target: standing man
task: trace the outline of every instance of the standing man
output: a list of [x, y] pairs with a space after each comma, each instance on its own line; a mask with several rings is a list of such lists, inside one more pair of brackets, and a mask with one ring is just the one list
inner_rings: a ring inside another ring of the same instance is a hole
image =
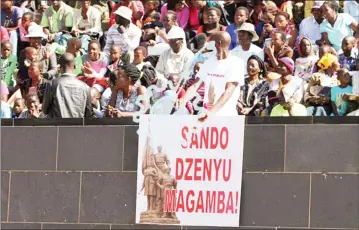
[[211, 35], [210, 40], [215, 42], [215, 47], [217, 51], [216, 56], [212, 57], [205, 62], [197, 74], [198, 79], [195, 82], [187, 91], [184, 97], [181, 101], [181, 106], [184, 106], [188, 100], [192, 99], [199, 86], [200, 86], [203, 81], [205, 86], [204, 99], [204, 107], [206, 111], [199, 120], [204, 122], [210, 115], [223, 116], [235, 116], [239, 114], [236, 109], [236, 105], [240, 92], [240, 88], [244, 83], [244, 64], [242, 60], [229, 54], [229, 46], [231, 42], [231, 36], [226, 32], [216, 32]]
[[321, 40], [322, 36], [320, 32], [320, 24], [323, 22], [324, 18], [321, 11], [321, 7], [324, 2], [325, 1], [314, 1], [314, 4], [312, 8], [311, 7], [311, 12], [313, 16], [303, 19], [299, 27], [299, 38], [307, 37], [311, 40], [312, 44], [315, 44], [319, 46], [323, 45]]
[[90, 88], [83, 82], [77, 79], [76, 75], [74, 74], [75, 66], [75, 57], [69, 53], [65, 53], [60, 59], [60, 72], [62, 73], [61, 77], [55, 79], [49, 82], [46, 87], [44, 97], [42, 108], [43, 113], [50, 117], [61, 118], [73, 118], [92, 117], [92, 112], [91, 99]]

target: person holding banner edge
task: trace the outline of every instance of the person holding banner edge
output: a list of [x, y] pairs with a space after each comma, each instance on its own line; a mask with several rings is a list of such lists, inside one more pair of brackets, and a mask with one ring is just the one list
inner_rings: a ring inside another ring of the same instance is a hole
[[236, 103], [240, 93], [240, 86], [244, 84], [244, 64], [242, 60], [237, 57], [229, 55], [229, 48], [231, 41], [230, 35], [226, 32], [216, 32], [210, 35], [210, 41], [214, 41], [217, 52], [217, 55], [207, 60], [203, 65], [197, 75], [198, 77], [194, 84], [190, 87], [189, 87], [184, 96], [180, 101], [180, 107], [185, 106], [186, 102], [192, 99], [199, 86], [204, 82], [205, 86], [204, 104], [202, 110], [199, 114], [199, 121], [204, 122], [210, 115], [223, 116], [237, 116]]

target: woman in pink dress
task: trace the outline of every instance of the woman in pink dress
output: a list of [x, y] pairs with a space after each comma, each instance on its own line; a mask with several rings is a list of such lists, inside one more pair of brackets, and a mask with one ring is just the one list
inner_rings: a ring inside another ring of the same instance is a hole
[[171, 10], [176, 12], [177, 18], [178, 26], [185, 30], [187, 26], [189, 19], [190, 15], [190, 11], [188, 6], [187, 5], [184, 0], [171, 0], [173, 1], [169, 1], [162, 6], [161, 11], [161, 16], [160, 20], [162, 21], [164, 18], [168, 10]]

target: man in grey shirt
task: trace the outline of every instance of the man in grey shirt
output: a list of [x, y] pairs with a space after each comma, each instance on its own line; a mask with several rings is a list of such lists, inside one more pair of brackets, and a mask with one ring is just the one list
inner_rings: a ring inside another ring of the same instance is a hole
[[60, 118], [73, 118], [92, 117], [92, 110], [90, 88], [83, 82], [77, 79], [76, 75], [74, 74], [75, 64], [75, 57], [69, 53], [65, 53], [60, 59], [60, 72], [63, 74], [58, 78], [54, 79], [47, 83], [44, 96], [42, 108], [42, 112], [49, 117]]

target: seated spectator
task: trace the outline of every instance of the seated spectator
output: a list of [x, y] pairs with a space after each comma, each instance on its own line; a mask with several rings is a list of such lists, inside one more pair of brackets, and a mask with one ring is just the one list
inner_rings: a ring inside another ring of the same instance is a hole
[[265, 47], [264, 50], [265, 56], [265, 60], [267, 63], [267, 70], [273, 72], [277, 69], [278, 65], [278, 59], [286, 57], [291, 58], [293, 57], [293, 50], [286, 43], [286, 34], [282, 32], [278, 31], [272, 34], [271, 40], [271, 44]]
[[1, 98], [0, 105], [1, 103], [0, 117], [1, 119], [6, 118], [11, 118], [11, 109], [8, 103], [7, 103], [9, 92], [8, 87], [7, 89], [6, 85], [4, 81], [1, 81]]
[[234, 23], [230, 24], [226, 29], [226, 33], [227, 31], [231, 36], [231, 44], [229, 49], [231, 50], [235, 48], [237, 46], [238, 42], [238, 35], [236, 31], [237, 29], [241, 27], [241, 25], [247, 21], [249, 16], [249, 12], [247, 8], [243, 7], [238, 7], [235, 12], [234, 19]]
[[[108, 67], [109, 71], [110, 72], [111, 72], [116, 69], [120, 66], [125, 64], [122, 58], [121, 58], [123, 55], [121, 47], [118, 45], [113, 45], [110, 50], [110, 58]], [[109, 76], [109, 73], [106, 74]]]
[[[290, 111], [293, 106], [301, 103], [303, 99], [304, 93], [304, 84], [303, 80], [298, 77], [293, 76], [294, 68], [294, 62], [291, 58], [287, 57], [282, 58], [278, 59], [277, 72], [282, 76], [278, 79], [274, 80], [270, 83], [269, 90], [273, 90], [277, 92], [277, 96], [283, 95], [284, 100], [282, 105], [285, 110]], [[304, 114], [307, 114], [306, 110]]]
[[20, 41], [19, 46], [20, 50], [22, 50], [27, 47], [31, 45], [30, 44], [29, 38], [26, 37], [27, 34], [28, 36], [28, 31], [29, 27], [37, 23], [34, 22], [34, 13], [32, 12], [27, 12], [23, 14], [20, 26], [19, 27], [20, 37]]
[[341, 54], [339, 54], [339, 62], [342, 68], [343, 67], [349, 69], [349, 71], [354, 71], [357, 59], [359, 59], [359, 52], [358, 48], [354, 47], [356, 46], [356, 41], [355, 37], [351, 36], [348, 36], [344, 38], [342, 42], [342, 49], [343, 53]]
[[104, 77], [107, 72], [108, 62], [109, 64], [108, 57], [99, 49], [101, 48], [100, 44], [97, 40], [93, 40], [89, 43], [88, 50], [88, 54], [84, 55], [83, 58], [83, 71], [82, 71], [85, 77], [80, 79], [84, 80], [90, 87], [96, 87], [101, 92], [102, 92], [107, 88], [106, 83]]
[[[198, 114], [199, 110], [198, 108], [203, 107], [203, 102], [204, 98], [205, 86], [203, 82], [198, 88], [197, 91], [199, 98], [193, 99], [187, 102], [186, 107], [188, 110], [190, 114]], [[185, 84], [185, 88], [183, 89], [187, 90], [194, 84], [197, 79], [197, 73], [198, 73], [203, 62], [197, 62], [194, 66], [193, 74], [191, 76], [186, 82]]]
[[121, 48], [123, 53], [131, 52], [139, 45], [141, 36], [141, 30], [135, 25], [131, 23], [132, 11], [128, 7], [122, 6], [117, 9], [115, 13], [116, 26], [115, 24], [108, 30], [106, 44], [103, 51], [107, 54], [111, 53], [110, 52], [110, 48], [114, 45], [119, 45]]
[[[148, 93], [151, 97], [150, 101], [151, 105], [153, 104], [159, 99], [163, 96], [163, 91], [167, 88], [168, 82], [168, 80], [161, 74], [156, 73], [155, 69], [152, 66], [148, 65], [144, 65], [142, 69], [142, 76], [140, 79], [141, 85], [147, 88], [149, 92]], [[155, 86], [153, 87], [150, 86]]]
[[238, 101], [237, 107], [239, 114], [249, 116], [259, 116], [266, 107], [266, 102], [267, 94], [269, 89], [269, 85], [265, 78], [267, 78], [266, 74], [267, 74], [265, 66], [263, 60], [259, 57], [255, 55], [251, 55], [248, 60], [246, 66], [248, 74], [248, 78], [246, 78], [243, 86], [241, 86], [241, 92]]
[[327, 53], [329, 53], [335, 56], [337, 56], [337, 54], [335, 50], [332, 46], [328, 45], [322, 45], [319, 49], [319, 59], [320, 59]]
[[27, 88], [31, 80], [28, 70], [31, 63], [37, 61], [37, 51], [35, 48], [31, 47], [28, 47], [23, 50], [23, 51], [25, 59], [22, 61], [25, 63], [21, 63], [19, 69], [17, 78], [17, 82], [18, 86], [20, 89], [23, 96], [27, 95]]
[[187, 70], [189, 70], [194, 54], [186, 47], [184, 45], [182, 34], [172, 34], [168, 39], [170, 48], [161, 54], [161, 55], [156, 66], [156, 70], [167, 78], [169, 77], [169, 74], [185, 74]]
[[295, 64], [295, 71], [294, 76], [296, 76], [307, 82], [308, 82], [314, 71], [316, 64], [318, 60], [318, 57], [314, 55], [312, 44], [310, 39], [303, 37], [300, 41], [298, 47], [298, 52], [300, 56], [300, 57], [296, 59]]
[[199, 10], [199, 13], [200, 25], [208, 24], [208, 22], [209, 8], [210, 8], [214, 7], [219, 9], [221, 11], [220, 18], [220, 24], [224, 26], [226, 26], [230, 23], [226, 20], [224, 13], [223, 8], [220, 3], [216, 1], [198, 0], [191, 0], [191, 3], [193, 7]]
[[134, 59], [133, 64], [135, 64], [137, 68], [138, 68], [141, 72], [144, 65], [151, 65], [151, 63], [147, 61], [145, 62], [144, 60], [147, 56], [147, 52], [145, 47], [139, 46], [134, 51]]
[[319, 62], [323, 69], [321, 69], [320, 73], [314, 73], [310, 79], [306, 90], [304, 98], [304, 102], [307, 107], [307, 111], [309, 116], [328, 116], [331, 114], [332, 108], [330, 100], [330, 89], [335, 86], [339, 84], [336, 73], [339, 68], [339, 65], [336, 56], [326, 53], [319, 61]]
[[43, 13], [41, 21], [41, 25], [44, 29], [44, 31], [49, 41], [59, 41], [64, 31], [71, 32], [73, 25], [73, 8], [66, 4], [61, 0], [55, 0], [51, 2], [51, 6]]
[[100, 100], [101, 98], [101, 94], [98, 90], [97, 88], [93, 87], [91, 89], [91, 100], [94, 116], [97, 118], [101, 118], [103, 117], [103, 113], [102, 112]]
[[251, 13], [249, 14], [249, 18], [252, 23], [256, 26], [260, 21], [260, 16], [262, 15], [262, 11], [264, 6], [261, 0], [253, 0], [252, 3], [253, 3], [252, 8], [253, 8]]
[[34, 13], [34, 22], [39, 25], [41, 24], [42, 18], [42, 17], [47, 9], [49, 8], [48, 1], [43, 1], [41, 0], [39, 4], [38, 8]]
[[68, 41], [66, 51], [64, 52], [71, 53], [75, 58], [75, 67], [74, 74], [77, 76], [82, 73], [83, 61], [80, 50], [81, 50], [82, 46], [82, 43], [80, 39], [78, 38], [70, 38]]
[[184, 1], [185, 0], [172, 0], [174, 1], [169, 1], [162, 6], [161, 9], [161, 20], [162, 22], [166, 15], [166, 13], [170, 10], [176, 12], [178, 26], [182, 28], [182, 29], [186, 29], [189, 19], [189, 8]]
[[264, 60], [264, 54], [263, 49], [251, 43], [258, 40], [258, 36], [255, 31], [254, 25], [253, 25], [249, 23], [243, 23], [241, 27], [238, 29], [236, 31], [238, 35], [238, 39], [239, 45], [231, 51], [231, 54], [236, 56], [240, 58], [245, 64], [245, 77], [247, 74], [247, 70], [246, 66], [248, 58], [253, 55], [259, 56], [258, 57], [262, 60]]
[[144, 14], [144, 9], [143, 5], [141, 1], [123, 0], [121, 1], [119, 1], [112, 9], [110, 16], [109, 26], [111, 27], [111, 26], [115, 25], [116, 21], [116, 12], [120, 7], [124, 7], [128, 8], [131, 12], [130, 19], [129, 19], [134, 25], [141, 26], [141, 21], [140, 21]]
[[28, 69], [30, 80], [26, 86], [25, 90], [25, 94], [36, 94], [38, 97], [39, 102], [41, 103], [43, 102], [43, 98], [45, 91], [46, 85], [48, 81], [47, 79], [43, 78], [42, 70], [43, 68], [42, 67], [43, 63], [39, 61], [35, 61], [30, 64], [30, 65]]
[[315, 1], [314, 4], [313, 8], [311, 10], [313, 16], [303, 19], [299, 27], [299, 38], [306, 37], [312, 41], [310, 42], [314, 45], [315, 44], [319, 46], [323, 45], [322, 44], [321, 40], [322, 36], [320, 32], [320, 24], [323, 22], [324, 18], [321, 11], [321, 7], [323, 3], [323, 1]]
[[25, 100], [27, 109], [20, 114], [19, 119], [43, 118], [47, 117], [41, 112], [40, 111], [41, 105], [37, 94], [28, 94]]
[[279, 11], [275, 3], [271, 1], [266, 1], [266, 3], [262, 11], [262, 15], [261, 19], [262, 21], [257, 24], [255, 28], [256, 32], [260, 37], [258, 41], [258, 45], [262, 47], [262, 46], [267, 38], [270, 38], [272, 32], [275, 27], [275, 18]]
[[60, 65], [60, 72], [63, 73], [59, 78], [54, 79], [47, 84], [45, 91], [44, 98], [42, 106], [42, 112], [49, 117], [60, 118], [73, 118], [92, 117], [92, 111], [90, 89], [85, 83], [77, 79], [74, 73], [75, 65], [75, 58], [71, 53], [66, 53], [59, 59]]
[[25, 111], [26, 111], [25, 99], [21, 98], [17, 98], [17, 100], [16, 98], [14, 102], [12, 118], [16, 119], [19, 118], [20, 118], [21, 114]]
[[[114, 117], [129, 117], [135, 115], [135, 113], [140, 111], [140, 107], [137, 103], [138, 96], [146, 94], [146, 88], [143, 86], [135, 86], [135, 84], [140, 77], [141, 73], [134, 64], [129, 64], [120, 67], [116, 70], [111, 73], [110, 77], [110, 81], [113, 86], [111, 99], [110, 104], [106, 111], [107, 116]], [[146, 112], [148, 108], [148, 103], [144, 99], [141, 103], [145, 109], [143, 112]]]
[[[43, 71], [42, 71], [44, 78], [49, 79], [56, 77], [58, 71], [57, 66], [57, 62], [56, 55], [49, 51], [47, 47], [42, 45], [42, 41], [47, 36], [44, 34], [41, 26], [35, 24], [29, 28], [29, 32], [26, 36], [30, 42], [30, 47], [36, 48], [37, 54], [37, 61], [43, 62]], [[27, 68], [25, 66], [25, 60], [26, 58], [23, 50], [22, 52], [21, 50], [19, 58], [19, 71], [18, 75], [20, 80], [24, 81], [29, 79]]]
[[169, 43], [168, 41], [168, 37], [172, 37], [174, 34], [179, 35], [180, 35], [183, 40], [184, 44], [185, 47], [186, 45], [186, 37], [183, 29], [176, 25], [177, 23], [177, 18], [176, 13], [172, 11], [168, 11], [165, 16], [163, 20], [163, 22], [164, 28], [160, 29], [159, 27], [155, 28], [157, 36], [156, 39], [156, 43], [160, 43], [164, 42], [165, 43]]
[[175, 113], [179, 108], [179, 100], [185, 95], [185, 91], [181, 86], [180, 81], [181, 83], [181, 76], [177, 74], [171, 74], [168, 79], [169, 81], [168, 87], [167, 88], [164, 92], [164, 96], [168, 96], [167, 95], [168, 93], [170, 97], [172, 93], [173, 95], [174, 93], [175, 99], [176, 99], [172, 109], [171, 114]]
[[294, 48], [298, 34], [298, 32], [296, 28], [295, 29], [295, 25], [291, 24], [290, 19], [288, 14], [284, 12], [278, 12], [278, 13], [275, 18], [275, 22], [276, 28], [273, 30], [284, 32], [286, 35], [288, 39], [289, 35], [290, 37], [288, 40], [288, 45], [292, 48]]
[[339, 85], [332, 88], [331, 89], [331, 98], [333, 113], [331, 116], [343, 116], [347, 114], [348, 110], [348, 102], [345, 100], [344, 95], [347, 94], [352, 94], [353, 90], [353, 88], [349, 85], [350, 81], [350, 75], [347, 69], [341, 68], [338, 72], [338, 79], [340, 83]]
[[13, 1], [11, 0], [5, 0], [1, 1], [1, 26], [3, 26], [8, 32], [10, 41], [13, 46], [12, 53], [17, 56], [18, 46], [17, 48], [18, 40], [18, 35], [17, 30], [21, 24], [21, 20], [23, 12], [19, 7], [13, 5]]
[[151, 45], [155, 45], [156, 43], [156, 27], [163, 27], [163, 25], [159, 23], [151, 22], [145, 24], [144, 25], [142, 29], [142, 36], [140, 42], [140, 46], [144, 46], [146, 49]]
[[192, 38], [198, 29], [201, 24], [200, 23], [200, 9], [196, 7], [196, 2], [195, 0], [191, 0], [187, 2], [189, 3], [188, 7], [189, 6], [190, 15], [188, 23], [189, 33], [188, 37], [191, 38]]
[[10, 40], [8, 31], [7, 30], [5, 27], [1, 26], [0, 29], [0, 42], [7, 41], [9, 41]]
[[159, 6], [160, 5], [158, 0], [145, 0], [144, 7], [145, 12], [144, 13], [142, 25], [144, 25], [153, 21], [152, 20], [153, 15], [157, 13], [156, 9], [157, 10]]
[[344, 1], [344, 13], [348, 13], [350, 15], [358, 22], [359, 22], [359, 2], [357, 1]]
[[74, 36], [79, 38], [82, 43], [82, 48], [81, 50], [83, 55], [87, 53], [88, 44], [91, 40], [91, 35], [96, 36], [98, 38], [102, 35], [101, 20], [101, 16], [99, 11], [94, 7], [90, 5], [91, 1], [87, 0], [83, 0], [81, 3], [81, 8], [74, 11], [72, 32]]
[[325, 1], [321, 8], [325, 19], [320, 26], [320, 31], [322, 34], [322, 39], [326, 44], [330, 44], [334, 47], [336, 51], [340, 51], [342, 40], [347, 36], [352, 36], [354, 31], [359, 33], [358, 23], [353, 17], [348, 14], [344, 13], [338, 13], [339, 5], [334, 1]]
[[1, 72], [1, 81], [4, 81], [5, 84], [8, 89], [12, 92], [16, 84], [16, 82], [13, 75], [17, 65], [17, 56], [13, 55], [12, 52], [12, 46], [10, 42], [6, 41], [1, 43], [1, 58], [0, 62]]
[[208, 20], [206, 24], [202, 25], [198, 28], [197, 34], [202, 34], [202, 33], [206, 34], [207, 38], [208, 41], [210, 36], [213, 32], [224, 31], [226, 30], [226, 27], [222, 25], [219, 24], [220, 19], [221, 15], [221, 10], [215, 7], [212, 7], [208, 9]]
[[[229, 25], [234, 23], [235, 21], [235, 15], [238, 8], [247, 9], [248, 12], [250, 8], [251, 10], [252, 2], [253, 1], [240, 1], [228, 0], [224, 0], [223, 3], [223, 10], [224, 16]], [[248, 18], [249, 14], [249, 12], [247, 16]]]

